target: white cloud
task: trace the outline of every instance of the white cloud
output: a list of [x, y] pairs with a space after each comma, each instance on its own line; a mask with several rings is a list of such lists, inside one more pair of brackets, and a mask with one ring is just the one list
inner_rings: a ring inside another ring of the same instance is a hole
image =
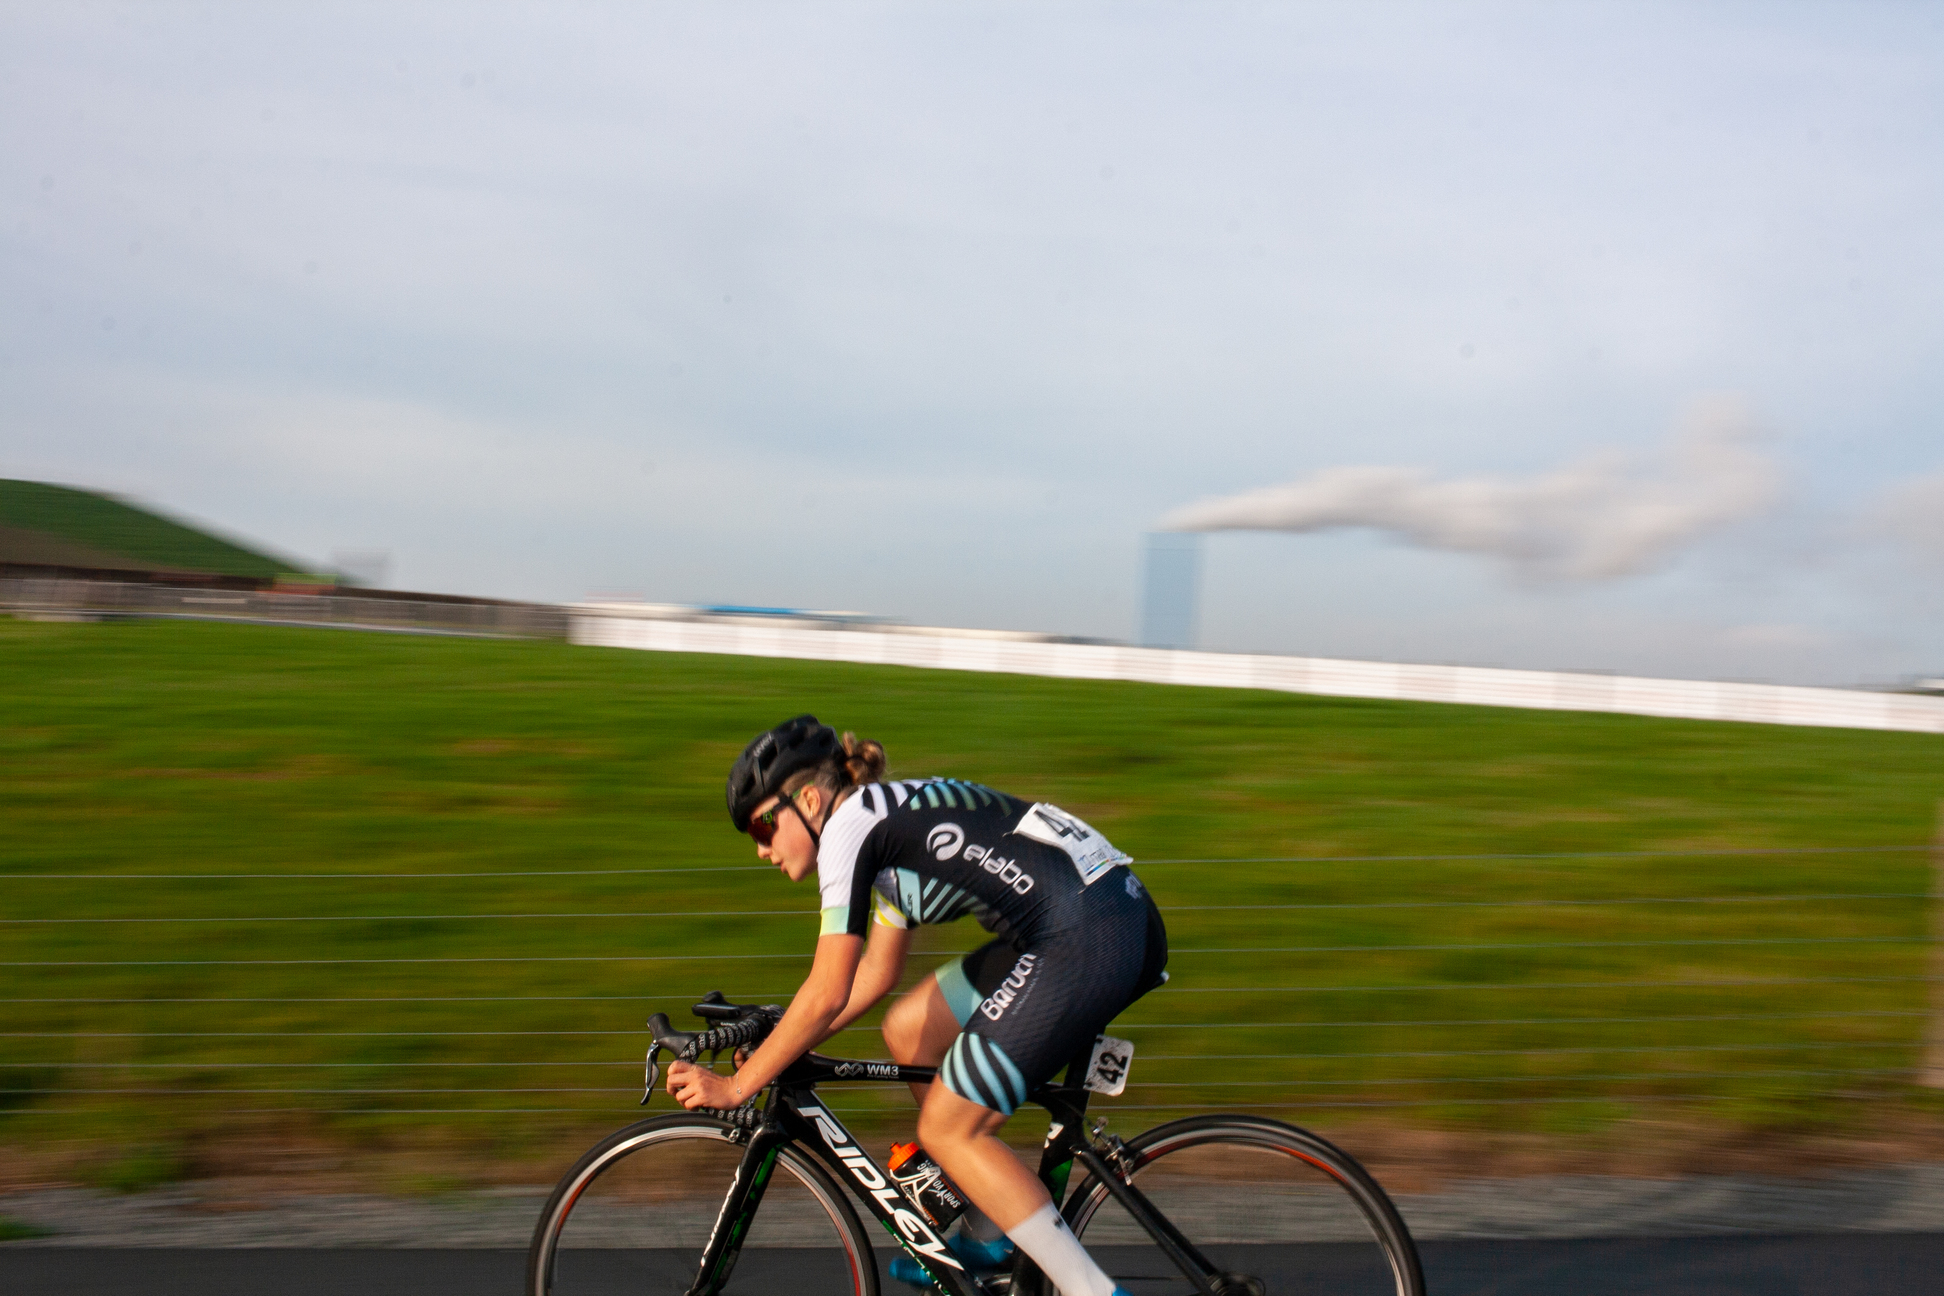
[[1438, 480], [1423, 469], [1379, 466], [1336, 466], [1294, 482], [1189, 505], [1169, 513], [1160, 525], [1178, 531], [1262, 530], [1300, 533], [1361, 526], [1391, 533], [1417, 546], [1497, 557], [1530, 574], [1594, 581], [1636, 574], [1664, 563], [1711, 531], [1764, 509], [1775, 498], [1779, 476], [1773, 462], [1756, 448], [1753, 425], [1739, 401], [1717, 399], [1697, 406], [1659, 461], [1645, 464], [1621, 452], [1603, 452], [1564, 468], [1529, 478], [1478, 477]]

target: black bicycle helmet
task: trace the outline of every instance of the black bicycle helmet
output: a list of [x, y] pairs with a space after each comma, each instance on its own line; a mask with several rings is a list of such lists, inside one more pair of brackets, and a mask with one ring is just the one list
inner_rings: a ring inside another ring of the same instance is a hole
[[781, 793], [785, 781], [795, 773], [817, 765], [843, 750], [836, 730], [819, 722], [814, 716], [805, 713], [755, 737], [733, 764], [726, 786], [726, 804], [736, 831], [746, 832], [756, 807], [770, 797]]

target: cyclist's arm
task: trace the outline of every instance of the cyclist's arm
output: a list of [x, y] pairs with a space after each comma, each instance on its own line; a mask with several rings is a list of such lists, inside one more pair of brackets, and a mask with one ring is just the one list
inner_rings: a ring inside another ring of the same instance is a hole
[[734, 1075], [745, 1099], [753, 1097], [785, 1068], [831, 1033], [832, 1025], [852, 1002], [854, 984], [865, 949], [864, 938], [843, 934], [820, 936], [811, 972], [791, 1002], [778, 1026]]
[[895, 988], [902, 977], [912, 937], [912, 930], [874, 922], [860, 965], [855, 974], [848, 1004], [832, 1022], [824, 1037], [828, 1038], [855, 1021]]

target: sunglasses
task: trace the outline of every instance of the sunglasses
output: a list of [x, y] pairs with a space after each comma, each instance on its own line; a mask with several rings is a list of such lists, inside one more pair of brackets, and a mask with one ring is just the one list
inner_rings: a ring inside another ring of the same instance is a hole
[[757, 845], [766, 847], [771, 844], [777, 830], [779, 813], [786, 808], [801, 816], [794, 803], [794, 793], [784, 797], [769, 809], [752, 817], [747, 832]]

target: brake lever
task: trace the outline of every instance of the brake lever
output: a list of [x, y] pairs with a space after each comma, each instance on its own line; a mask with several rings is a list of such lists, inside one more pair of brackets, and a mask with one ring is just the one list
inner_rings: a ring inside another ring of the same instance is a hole
[[644, 1082], [644, 1093], [638, 1105], [645, 1107], [649, 1104], [655, 1091], [660, 1074], [659, 1057], [662, 1047], [659, 1043], [653, 1043], [647, 1052]]

